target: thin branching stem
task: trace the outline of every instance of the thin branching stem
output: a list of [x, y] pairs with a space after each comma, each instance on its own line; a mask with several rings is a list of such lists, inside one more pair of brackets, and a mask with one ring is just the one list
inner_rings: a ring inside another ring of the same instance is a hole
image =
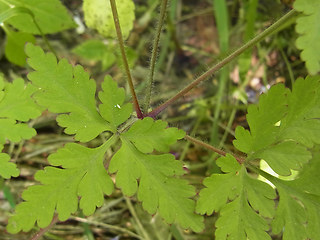
[[130, 90], [133, 100], [133, 104], [138, 118], [141, 119], [143, 118], [143, 114], [142, 114], [134, 88], [133, 81], [128, 62], [127, 57], [125, 52], [125, 48], [122, 34], [119, 19], [115, 0], [110, 0], [111, 7], [115, 26], [116, 31], [119, 44], [123, 62]]
[[[193, 143], [201, 146], [209, 150], [219, 154], [219, 155], [226, 156], [227, 153], [224, 151], [220, 149], [206, 143], [198, 139], [192, 137], [188, 135], [186, 135], [185, 138], [187, 140], [193, 142]], [[238, 156], [233, 155], [237, 161], [241, 164], [243, 164], [245, 161], [246, 160]]]
[[160, 38], [161, 33], [165, 18], [168, 1], [169, 0], [162, 0], [161, 3], [160, 13], [160, 17], [156, 28], [156, 33], [152, 47], [152, 52], [150, 60], [149, 72], [147, 80], [146, 94], [144, 106], [143, 111], [144, 109], [144, 113], [148, 113], [148, 110], [150, 103], [152, 88], [154, 76], [155, 68], [156, 61], [158, 53], [158, 49]]
[[170, 105], [174, 103], [175, 101], [183, 96], [203, 81], [207, 79], [215, 73], [233, 60], [246, 50], [252, 47], [259, 42], [269, 35], [273, 33], [288, 20], [296, 14], [296, 11], [293, 9], [286, 14], [277, 21], [272, 25], [242, 46], [227, 57], [204, 73], [183, 89], [174, 96], [153, 110], [147, 115], [150, 117], [155, 118], [156, 116]]
[[59, 222], [58, 214], [55, 214], [52, 221], [51, 222], [46, 228], [40, 229], [40, 231], [35, 234], [30, 240], [37, 240], [39, 239], [49, 230], [58, 222]]

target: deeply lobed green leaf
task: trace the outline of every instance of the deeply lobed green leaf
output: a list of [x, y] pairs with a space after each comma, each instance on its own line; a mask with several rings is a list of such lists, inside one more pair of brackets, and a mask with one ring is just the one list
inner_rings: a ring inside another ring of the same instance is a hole
[[45, 54], [41, 48], [28, 44], [26, 48], [26, 52], [29, 57], [28, 63], [35, 71], [30, 73], [28, 77], [39, 90], [34, 97], [40, 105], [47, 107], [51, 111], [55, 113], [62, 113], [57, 118], [58, 125], [66, 127], [65, 132], [68, 134], [75, 134], [75, 139], [83, 142], [90, 141], [103, 131], [110, 131], [115, 132], [118, 125], [128, 119], [132, 111], [132, 104], [124, 104], [124, 90], [118, 88], [116, 83], [112, 81], [110, 77], [107, 76], [102, 84], [103, 91], [98, 94], [102, 103], [99, 107], [101, 114], [97, 111], [95, 98], [96, 90], [96, 86], [94, 80], [90, 79], [88, 75], [81, 66], [74, 67], [65, 60], [57, 61], [54, 55], [50, 53]]
[[66, 127], [65, 132], [68, 134], [75, 134], [75, 139], [81, 141], [88, 141], [94, 138], [103, 131], [114, 130], [107, 121], [100, 116], [96, 109], [95, 93], [96, 87], [95, 83], [84, 70], [81, 66], [72, 67], [64, 58], [58, 64], [56, 58], [52, 53], [45, 54], [41, 48], [28, 44], [26, 48], [26, 52], [29, 57], [28, 62], [31, 67], [36, 71], [29, 73], [28, 77], [34, 85], [38, 87], [40, 91], [35, 94], [34, 97], [40, 105], [47, 107], [49, 111], [56, 113], [69, 113], [58, 116], [57, 121], [62, 127]]
[[124, 194], [131, 196], [138, 191], [138, 198], [142, 203], [143, 208], [151, 214], [155, 214], [157, 210], [162, 217], [170, 224], [176, 222], [185, 228], [190, 228], [194, 231], [198, 232], [203, 229], [202, 217], [194, 213], [194, 201], [190, 199], [195, 193], [193, 187], [189, 185], [187, 181], [179, 178], [184, 172], [181, 163], [175, 160], [172, 154], [151, 155], [141, 152], [126, 138], [122, 136], [122, 145], [119, 151], [115, 154], [110, 163], [109, 170], [112, 173], [117, 172], [116, 181], [117, 186], [121, 188]]
[[[18, 205], [16, 209], [16, 214], [10, 218], [7, 228], [9, 232], [16, 233], [21, 230], [25, 231], [29, 231], [37, 221], [39, 227], [45, 227], [49, 225], [56, 210], [61, 221], [67, 220], [71, 214], [75, 212], [78, 208], [78, 197], [80, 197], [80, 207], [86, 216], [93, 213], [96, 207], [102, 206], [104, 199], [104, 194], [111, 194], [113, 190], [113, 182], [104, 167], [103, 162], [104, 152], [114, 143], [115, 139], [111, 139], [98, 148], [92, 149], [87, 148], [78, 144], [70, 143], [56, 153], [49, 156], [48, 160], [53, 167], [47, 167], [42, 171], [37, 172], [35, 178], [43, 185], [35, 185], [30, 187], [23, 193], [22, 197], [25, 201]], [[62, 169], [55, 167], [64, 167]]]
[[248, 110], [247, 119], [249, 124], [250, 130], [246, 130], [242, 127], [237, 127], [236, 132], [236, 140], [233, 142], [236, 148], [248, 154], [248, 160], [260, 159], [264, 159], [277, 174], [284, 175], [291, 175], [291, 169], [295, 170], [299, 170], [311, 159], [311, 155], [307, 148], [312, 146], [316, 143], [320, 143], [320, 123], [319, 119], [320, 113], [320, 76], [315, 76], [304, 79], [300, 78], [294, 83], [292, 93], [282, 85], [276, 85], [271, 88], [268, 93], [261, 96], [257, 106], [249, 106]]
[[240, 166], [234, 157], [228, 154], [226, 157], [219, 158], [217, 164], [228, 174], [214, 174], [204, 180], [204, 185], [207, 187], [200, 191], [200, 196], [197, 205], [197, 212], [202, 214], [206, 213], [210, 215], [215, 211], [220, 211], [220, 216], [216, 223], [217, 230], [215, 234], [217, 239], [267, 239], [271, 239], [267, 232], [269, 229], [267, 222], [263, 217], [272, 217], [274, 213], [274, 203], [273, 199], [276, 197], [275, 192], [270, 186], [265, 183], [253, 178], [248, 175], [244, 166]]
[[19, 175], [19, 171], [14, 163], [10, 162], [9, 163], [10, 157], [9, 155], [4, 153], [0, 153], [0, 176], [6, 179], [8, 179], [12, 177], [16, 177]]
[[320, 165], [320, 156], [319, 151], [316, 151], [310, 163], [304, 167], [302, 171], [295, 180], [287, 181], [282, 180], [269, 176], [268, 180], [272, 182], [277, 188], [279, 192], [279, 205], [274, 219], [272, 223], [272, 231], [277, 234], [283, 232], [283, 239], [286, 240], [293, 239], [291, 240], [306, 239], [319, 239], [320, 233], [319, 225], [320, 223], [320, 184], [319, 186], [320, 176], [318, 172]]
[[[22, 121], [27, 121], [40, 115], [41, 113], [40, 109], [31, 98], [31, 95], [37, 90], [32, 85], [28, 84], [26, 86], [22, 79], [17, 79], [12, 82], [14, 83], [5, 83], [2, 77], [0, 77], [0, 150], [3, 150], [3, 145], [8, 140], [12, 142], [18, 142], [24, 139], [29, 139], [36, 135], [35, 129], [31, 128], [25, 123], [21, 122], [17, 122], [17, 120]], [[14, 163], [9, 162], [10, 156], [4, 153], [0, 153], [0, 177], [9, 178], [12, 176], [16, 177], [19, 175], [19, 171]]]

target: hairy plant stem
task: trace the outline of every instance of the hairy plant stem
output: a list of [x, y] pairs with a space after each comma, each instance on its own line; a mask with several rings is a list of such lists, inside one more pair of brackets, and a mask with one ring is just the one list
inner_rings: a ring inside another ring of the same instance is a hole
[[58, 222], [59, 222], [58, 214], [55, 214], [52, 221], [51, 222], [47, 227], [39, 230], [30, 240], [37, 240], [39, 239], [49, 230]]
[[[190, 141], [207, 149], [214, 152], [218, 153], [219, 155], [226, 156], [227, 153], [224, 151], [220, 149], [213, 147], [213, 146], [206, 143], [202, 141], [192, 137], [188, 135], [186, 135], [185, 138], [186, 140]], [[235, 158], [239, 163], [239, 164], [243, 164], [245, 161], [246, 160], [242, 158], [237, 156], [233, 155]]]
[[141, 119], [143, 118], [143, 114], [142, 114], [134, 88], [133, 81], [128, 62], [127, 57], [125, 52], [125, 48], [122, 34], [119, 19], [115, 0], [110, 0], [111, 7], [115, 26], [116, 31], [120, 49], [124, 66], [130, 90], [133, 100], [133, 104], [138, 118]]
[[170, 105], [183, 96], [203, 81], [205, 80], [237, 57], [242, 53], [264, 39], [264, 38], [273, 33], [288, 20], [296, 14], [296, 11], [293, 9], [286, 14], [278, 20], [272, 25], [242, 46], [235, 51], [227, 57], [204, 73], [183, 89], [174, 96], [153, 110], [147, 115], [150, 117], [155, 118], [156, 116]]
[[166, 11], [168, 0], [162, 0], [161, 3], [160, 13], [160, 17], [156, 28], [156, 33], [153, 44], [152, 48], [152, 52], [150, 61], [149, 72], [147, 80], [146, 95], [145, 99], [144, 108], [143, 109], [144, 113], [148, 113], [148, 110], [150, 103], [152, 88], [153, 81], [155, 69], [156, 59], [157, 59], [159, 42], [162, 28], [166, 14]]

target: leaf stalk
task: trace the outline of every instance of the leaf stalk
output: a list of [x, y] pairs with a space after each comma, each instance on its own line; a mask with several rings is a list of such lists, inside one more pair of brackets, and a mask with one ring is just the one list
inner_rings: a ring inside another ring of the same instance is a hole
[[37, 240], [39, 239], [49, 230], [58, 222], [59, 222], [58, 214], [55, 214], [52, 221], [51, 222], [46, 228], [40, 229], [41, 230], [37, 232], [30, 240]]
[[115, 0], [110, 0], [111, 7], [115, 26], [116, 31], [120, 49], [123, 62], [130, 90], [133, 100], [133, 104], [138, 118], [140, 119], [144, 118], [140, 108], [134, 87], [132, 77], [129, 66], [127, 58], [125, 51], [125, 48], [122, 34], [119, 19]]
[[208, 70], [179, 92], [174, 96], [150, 112], [147, 116], [154, 118], [161, 112], [177, 100], [182, 97], [196, 86], [222, 68], [248, 49], [252, 47], [259, 42], [269, 35], [275, 32], [281, 26], [285, 23], [296, 14], [296, 10], [292, 9], [286, 14], [278, 20], [272, 25], [252, 39], [221, 61]]
[[[219, 155], [226, 156], [227, 153], [224, 151], [206, 143], [198, 139], [192, 137], [186, 134], [185, 139], [203, 147], [211, 151], [218, 153]], [[243, 164], [245, 161], [246, 160], [238, 156], [233, 155], [235, 159], [240, 163], [238, 164]]]

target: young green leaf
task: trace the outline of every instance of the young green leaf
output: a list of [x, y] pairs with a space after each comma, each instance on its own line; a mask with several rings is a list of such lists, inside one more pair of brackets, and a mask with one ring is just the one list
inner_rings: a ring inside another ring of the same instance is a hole
[[12, 177], [16, 177], [19, 175], [19, 171], [14, 163], [10, 162], [9, 163], [10, 157], [9, 155], [4, 153], [0, 153], [0, 176], [6, 179], [8, 179]]
[[[0, 2], [0, 13], [10, 8], [15, 7], [21, 7], [29, 9], [33, 14], [37, 23], [44, 34], [51, 33], [55, 33], [67, 29], [72, 28], [77, 26], [67, 12], [67, 9], [63, 6], [59, 0], [8, 0]], [[10, 24], [21, 31], [34, 34], [40, 34], [31, 16], [26, 14], [22, 14], [13, 17], [7, 21]]]
[[154, 149], [161, 152], [169, 152], [169, 147], [173, 144], [179, 139], [183, 138], [185, 135], [184, 131], [180, 130], [176, 128], [167, 128], [167, 123], [161, 120], [154, 121], [151, 117], [147, 117], [142, 120], [136, 121], [127, 132], [122, 135], [129, 140], [136, 146], [138, 150], [144, 153], [151, 153]]
[[13, 119], [0, 119], [0, 144], [4, 144], [6, 141], [6, 139], [13, 142], [18, 142], [22, 140], [23, 139], [29, 139], [36, 135], [36, 131], [32, 128], [31, 128], [26, 124], [22, 123], [18, 123]]
[[202, 217], [194, 213], [194, 202], [190, 198], [195, 194], [193, 186], [188, 185], [187, 181], [176, 177], [183, 175], [184, 171], [180, 162], [174, 160], [174, 156], [170, 154], [150, 155], [140, 152], [127, 138], [121, 137], [122, 141], [122, 145], [119, 151], [115, 154], [110, 163], [109, 170], [112, 173], [117, 172], [116, 181], [117, 186], [120, 187], [125, 195], [131, 196], [138, 191], [138, 198], [142, 203], [143, 208], [153, 215], [158, 210], [159, 214], [164, 218], [167, 223], [178, 222], [183, 228], [190, 228], [194, 231], [198, 232], [203, 229]]
[[124, 104], [125, 96], [125, 92], [123, 88], [118, 88], [117, 83], [113, 81], [110, 76], [106, 76], [101, 86], [103, 91], [99, 92], [99, 99], [103, 102], [99, 106], [100, 113], [104, 119], [108, 121], [112, 126], [112, 127], [116, 128], [130, 117], [133, 109], [131, 103]]
[[[102, 35], [106, 37], [110, 37], [115, 38], [116, 34], [112, 12], [110, 2], [109, 0], [84, 0], [83, 5], [84, 16], [86, 24], [89, 27], [97, 30]], [[128, 38], [130, 32], [133, 27], [133, 22], [135, 18], [134, 10], [135, 6], [132, 0], [117, 0], [116, 2], [120, 25], [124, 39]]]
[[320, 11], [320, 0], [296, 0], [294, 4], [294, 8], [298, 11], [302, 12], [304, 14], [297, 19], [296, 30], [300, 35], [295, 43], [297, 47], [302, 50], [301, 54], [301, 58], [306, 62], [306, 66], [310, 74], [317, 74], [320, 70], [320, 57], [318, 53], [320, 52], [320, 28], [319, 24], [316, 24], [319, 19]]
[[65, 113], [58, 116], [57, 121], [62, 127], [66, 127], [65, 132], [68, 134], [76, 134], [75, 139], [83, 142], [90, 141], [103, 131], [115, 131], [115, 128], [99, 115], [97, 111], [95, 97], [96, 87], [95, 83], [84, 70], [81, 66], [72, 67], [64, 58], [58, 64], [54, 55], [50, 53], [45, 54], [41, 48], [28, 44], [26, 48], [26, 52], [29, 57], [28, 62], [31, 67], [36, 70], [27, 76], [40, 90], [33, 96], [39, 104], [46, 107], [51, 111], [55, 113]]
[[[80, 207], [87, 216], [94, 212], [96, 207], [102, 206], [104, 199], [104, 194], [111, 194], [113, 190], [113, 183], [103, 165], [103, 160], [106, 149], [110, 147], [117, 139], [113, 137], [100, 147], [93, 149], [87, 148], [78, 144], [70, 143], [56, 153], [49, 156], [48, 160], [54, 167], [47, 167], [35, 175], [35, 179], [43, 184], [29, 187], [22, 196], [25, 201], [18, 205], [16, 209], [16, 214], [10, 218], [7, 228], [9, 232], [16, 233], [21, 230], [25, 231], [29, 231], [37, 221], [39, 227], [45, 227], [49, 225], [56, 210], [61, 221], [67, 220], [71, 213], [74, 213], [78, 207], [78, 197], [80, 197]], [[55, 168], [60, 166], [64, 168]]]
[[199, 199], [197, 203], [197, 212], [202, 214], [206, 213], [210, 215], [215, 211], [220, 211], [220, 216], [216, 223], [216, 239], [235, 239], [239, 240], [254, 239], [271, 239], [267, 232], [269, 227], [266, 221], [263, 217], [272, 217], [274, 213], [274, 204], [273, 199], [276, 197], [275, 192], [269, 185], [251, 177], [247, 173], [245, 167], [240, 165], [233, 156], [227, 154], [226, 157], [219, 158], [217, 164], [228, 174], [214, 174], [210, 177], [205, 179], [204, 184], [207, 188], [201, 190]]
[[7, 40], [5, 47], [5, 55], [8, 60], [13, 63], [22, 67], [26, 65], [26, 60], [27, 56], [24, 52], [24, 48], [27, 41], [28, 42], [35, 43], [35, 39], [34, 36], [28, 33], [10, 31], [6, 30]]
[[101, 41], [99, 40], [91, 39], [89, 40], [88, 40], [75, 47], [72, 51], [74, 53], [83, 58], [91, 60], [102, 60], [105, 53], [109, 51], [108, 47]]
[[102, 63], [102, 70], [105, 70], [112, 66], [116, 61], [116, 57], [113, 52], [111, 46], [106, 46], [102, 41], [98, 40], [87, 40], [72, 50], [72, 52], [84, 59], [86, 60], [101, 61]]

